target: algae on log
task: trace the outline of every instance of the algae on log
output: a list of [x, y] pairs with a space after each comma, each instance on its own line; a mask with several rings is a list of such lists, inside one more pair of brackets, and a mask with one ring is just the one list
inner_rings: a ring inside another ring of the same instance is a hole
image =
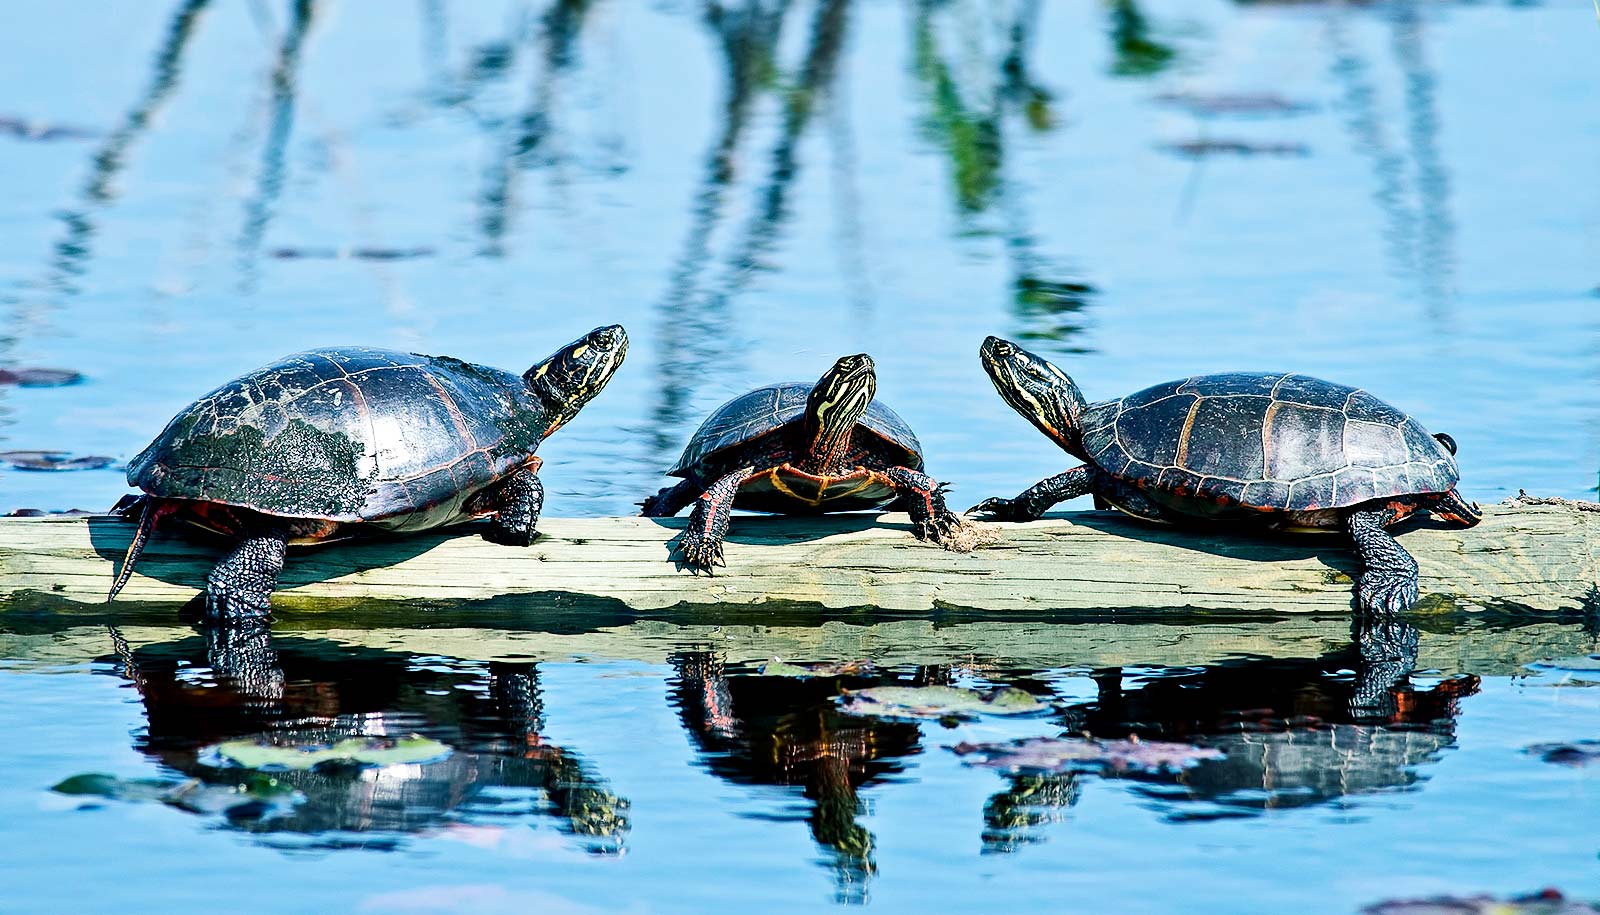
[[[470, 527], [390, 539], [338, 543], [291, 553], [273, 606], [284, 609], [347, 606], [373, 600], [444, 602], [493, 598], [498, 610], [537, 607], [625, 613], [711, 605], [877, 609], [907, 614], [966, 609], [997, 613], [1195, 609], [1269, 613], [1350, 612], [1357, 559], [1342, 536], [1260, 537], [1175, 529], [1137, 522], [1111, 512], [1072, 512], [1028, 524], [997, 524], [1000, 541], [967, 554], [944, 551], [911, 538], [906, 515], [839, 515], [816, 518], [737, 517], [727, 542], [727, 567], [713, 576], [693, 576], [670, 563], [668, 542], [683, 529], [683, 519], [610, 518], [541, 520], [539, 540], [526, 550], [490, 544]], [[1600, 514], [1560, 505], [1491, 506], [1475, 529], [1422, 525], [1401, 529], [1400, 542], [1418, 559], [1423, 610], [1594, 611], [1600, 602]], [[10, 604], [101, 603], [135, 527], [114, 518], [21, 518], [0, 520], [0, 597]], [[164, 530], [152, 538], [122, 599], [134, 601], [186, 601], [201, 587], [222, 546]]]

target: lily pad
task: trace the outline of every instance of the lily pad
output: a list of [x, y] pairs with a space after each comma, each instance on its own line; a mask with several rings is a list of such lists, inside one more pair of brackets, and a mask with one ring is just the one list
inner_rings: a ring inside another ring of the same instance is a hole
[[59, 471], [90, 470], [103, 468], [113, 463], [115, 459], [111, 457], [94, 455], [81, 457], [73, 457], [65, 453], [44, 451], [0, 451], [0, 464], [19, 470], [55, 472]]
[[45, 368], [20, 368], [18, 369], [0, 369], [0, 385], [14, 385], [24, 387], [48, 387], [72, 385], [83, 381], [83, 374], [72, 370]]
[[761, 674], [768, 676], [779, 676], [799, 678], [852, 676], [870, 675], [876, 671], [876, 666], [869, 660], [856, 660], [844, 662], [805, 664], [794, 664], [775, 658], [761, 667]]
[[76, 126], [55, 124], [44, 121], [28, 119], [12, 116], [0, 116], [0, 134], [28, 141], [48, 141], [89, 139], [99, 135], [97, 131]]
[[987, 693], [976, 690], [945, 686], [906, 687], [902, 686], [879, 686], [856, 691], [846, 691], [841, 698], [843, 711], [852, 714], [887, 717], [942, 718], [972, 718], [981, 715], [1015, 715], [1036, 713], [1050, 707], [1025, 691], [1014, 687], [1002, 687]]
[[1162, 144], [1157, 148], [1183, 157], [1195, 159], [1219, 155], [1227, 155], [1244, 157], [1255, 156], [1301, 157], [1310, 155], [1311, 149], [1304, 144], [1296, 142], [1266, 142], [1238, 139], [1197, 139], [1187, 141]]
[[1155, 101], [1183, 109], [1195, 115], [1204, 117], [1229, 116], [1259, 117], [1296, 115], [1314, 111], [1316, 106], [1308, 103], [1289, 99], [1277, 94], [1265, 92], [1221, 93], [1176, 92], [1155, 96]]
[[451, 753], [451, 748], [438, 741], [414, 735], [402, 738], [364, 737], [349, 738], [330, 745], [275, 745], [248, 739], [229, 741], [216, 746], [213, 751], [229, 764], [252, 769], [309, 769], [328, 762], [341, 762], [374, 767], [429, 762], [444, 758]]
[[1600, 764], [1600, 740], [1587, 739], [1566, 743], [1544, 743], [1532, 745], [1525, 748], [1524, 752], [1537, 755], [1545, 762], [1574, 767], [1581, 767], [1593, 764]]
[[1538, 893], [1505, 899], [1482, 895], [1459, 897], [1444, 896], [1417, 900], [1397, 900], [1380, 902], [1361, 909], [1362, 915], [1600, 915], [1600, 905], [1567, 899], [1558, 890], [1546, 889]]
[[950, 748], [960, 756], [974, 756], [966, 764], [1012, 771], [1054, 772], [1082, 771], [1095, 772], [1150, 772], [1175, 771], [1189, 768], [1204, 760], [1222, 758], [1225, 754], [1216, 749], [1177, 742], [1144, 741], [1137, 738], [1106, 740], [1083, 737], [1048, 738], [1038, 737], [999, 743], [962, 743]]
[[213, 814], [237, 810], [246, 804], [267, 812], [288, 808], [301, 799], [299, 793], [292, 787], [265, 776], [250, 777], [232, 784], [212, 784], [196, 779], [125, 779], [105, 773], [84, 773], [67, 778], [53, 787], [51, 791], [68, 796], [91, 797], [124, 802], [155, 802], [194, 813]]

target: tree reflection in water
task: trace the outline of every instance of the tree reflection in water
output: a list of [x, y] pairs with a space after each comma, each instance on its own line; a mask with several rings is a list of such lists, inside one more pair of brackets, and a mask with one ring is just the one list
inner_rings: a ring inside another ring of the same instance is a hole
[[277, 782], [301, 793], [297, 804], [276, 807], [243, 804], [227, 809], [228, 825], [279, 846], [394, 848], [407, 833], [465, 831], [482, 842], [481, 829], [503, 830], [508, 817], [549, 817], [582, 848], [597, 854], [620, 853], [629, 826], [627, 801], [615, 795], [575, 752], [543, 740], [544, 719], [538, 668], [533, 664], [455, 662], [373, 650], [357, 650], [318, 640], [274, 639], [266, 626], [209, 629], [203, 637], [130, 650], [113, 631], [124, 666], [143, 699], [149, 724], [134, 746], [164, 766], [211, 786], [239, 785], [255, 773], [225, 763], [208, 750], [220, 742], [244, 738], [284, 747], [328, 745], [353, 737], [397, 737], [416, 733], [447, 745], [452, 752], [431, 762], [365, 767], [346, 762], [270, 773]]

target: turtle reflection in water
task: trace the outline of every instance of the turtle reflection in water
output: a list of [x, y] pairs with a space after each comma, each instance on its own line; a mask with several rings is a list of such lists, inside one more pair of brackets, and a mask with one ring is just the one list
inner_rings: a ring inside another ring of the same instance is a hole
[[726, 675], [721, 660], [713, 652], [686, 652], [674, 656], [674, 701], [683, 724], [703, 752], [703, 764], [716, 775], [738, 784], [799, 786], [811, 804], [809, 823], [815, 841], [831, 852], [838, 902], [863, 902], [867, 899], [868, 882], [875, 870], [872, 834], [856, 820], [862, 814], [861, 789], [901, 772], [899, 758], [922, 752], [916, 723], [850, 716], [839, 712], [835, 699], [844, 688], [859, 688], [895, 681], [855, 674], [805, 677]]
[[1065, 714], [1072, 729], [1104, 737], [1137, 736], [1144, 739], [1185, 741], [1223, 750], [1224, 758], [1203, 760], [1184, 772], [1181, 780], [1151, 778], [1148, 793], [1170, 803], [1168, 814], [1179, 819], [1248, 814], [1265, 809], [1314, 805], [1350, 796], [1408, 787], [1423, 779], [1417, 767], [1436, 761], [1454, 742], [1459, 700], [1477, 692], [1479, 679], [1471, 675], [1447, 678], [1425, 689], [1409, 683], [1416, 658], [1417, 629], [1399, 621], [1362, 619], [1354, 623], [1354, 647], [1311, 659], [1254, 659], [1143, 675], [1137, 688], [1127, 688], [1120, 667], [1095, 672], [1100, 694], [1094, 702], [1069, 707]]
[[[478, 842], [513, 814], [526, 818], [548, 816], [583, 849], [598, 854], [620, 853], [629, 825], [627, 800], [617, 797], [575, 752], [543, 742], [543, 707], [537, 667], [532, 664], [416, 664], [413, 656], [304, 640], [274, 640], [267, 626], [208, 628], [203, 649], [194, 639], [128, 650], [118, 637], [122, 666], [142, 696], [150, 724], [135, 746], [154, 760], [207, 786], [237, 787], [259, 778], [257, 771], [228, 764], [207, 748], [239, 739], [286, 748], [335, 745], [353, 738], [417, 732], [450, 748], [448, 753], [430, 760], [393, 766], [359, 766], [345, 761], [262, 773], [299, 795], [297, 803], [273, 805], [242, 803], [226, 809], [227, 823], [276, 845], [391, 847], [410, 834], [465, 832]], [[193, 671], [210, 667], [211, 678], [194, 678]]]

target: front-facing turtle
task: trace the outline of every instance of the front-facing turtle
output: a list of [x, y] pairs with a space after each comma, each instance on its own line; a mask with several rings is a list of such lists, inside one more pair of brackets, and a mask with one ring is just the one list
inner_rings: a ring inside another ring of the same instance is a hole
[[208, 576], [205, 598], [207, 616], [232, 619], [265, 616], [288, 546], [338, 539], [364, 532], [410, 533], [490, 515], [485, 539], [514, 546], [531, 543], [543, 499], [536, 448], [603, 388], [625, 357], [628, 341], [622, 326], [599, 327], [520, 375], [455, 359], [362, 347], [328, 348], [297, 353], [227, 383], [185, 408], [128, 467], [129, 484], [145, 491], [140, 524], [107, 601], [124, 586], [152, 529], [169, 514], [238, 541]]
[[805, 514], [881, 508], [897, 502], [911, 515], [913, 534], [951, 549], [971, 549], [970, 538], [958, 535], [971, 527], [946, 508], [942, 486], [924, 472], [921, 445], [907, 424], [892, 409], [875, 400], [876, 382], [873, 360], [866, 353], [842, 358], [813, 385], [801, 382], [773, 384], [756, 389], [723, 404], [704, 421], [669, 474], [685, 478], [644, 501], [643, 515], [668, 518], [693, 501], [687, 528], [676, 546], [685, 566], [706, 571], [722, 561], [723, 543], [733, 507], [773, 513]]
[[1048, 478], [1012, 499], [990, 498], [971, 510], [1002, 520], [1033, 520], [1059, 501], [1093, 493], [1098, 507], [1111, 506], [1148, 521], [1247, 523], [1288, 531], [1343, 529], [1351, 536], [1364, 567], [1356, 592], [1360, 609], [1398, 612], [1418, 598], [1417, 563], [1384, 529], [1419, 511], [1468, 527], [1482, 519], [1478, 508], [1458, 495], [1454, 440], [1432, 435], [1416, 420], [1363, 390], [1293, 373], [1231, 373], [1197, 376], [1161, 384], [1116, 400], [1087, 404], [1072, 380], [1056, 366], [1010, 342], [990, 336], [980, 348], [981, 361], [1005, 401], [1084, 465]]

